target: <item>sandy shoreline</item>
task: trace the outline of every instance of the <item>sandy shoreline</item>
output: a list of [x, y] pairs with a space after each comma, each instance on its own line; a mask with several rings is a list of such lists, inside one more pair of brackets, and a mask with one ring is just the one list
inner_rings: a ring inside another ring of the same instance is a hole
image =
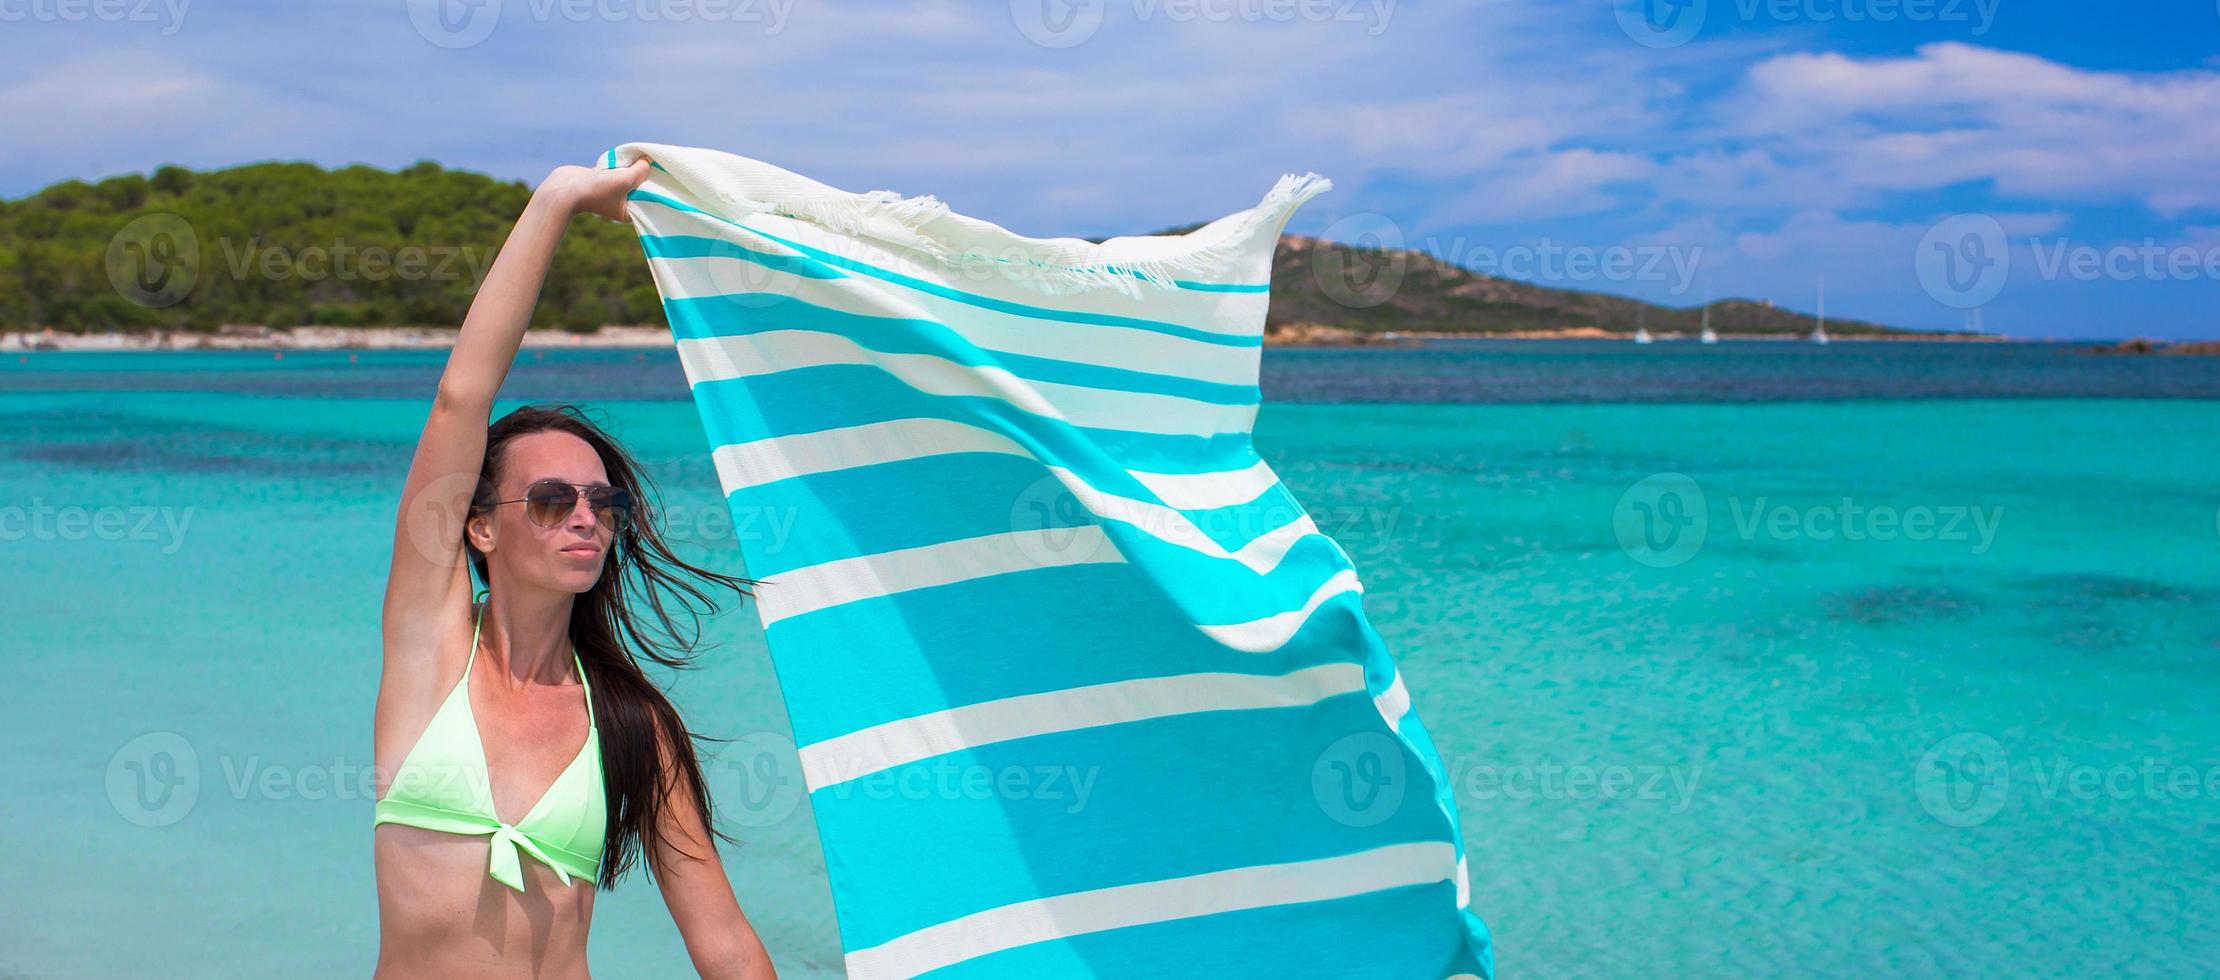
[[[72, 333], [52, 330], [0, 332], [0, 352], [170, 351], [193, 350], [347, 350], [448, 349], [454, 345], [459, 328], [417, 327], [297, 327], [283, 330], [252, 326], [227, 326], [216, 332], [150, 331], [139, 333]], [[1491, 333], [1432, 331], [1391, 332], [1375, 334], [1309, 324], [1300, 324], [1266, 333], [1266, 346], [1313, 347], [1396, 347], [1427, 339], [1556, 340], [1632, 340], [1632, 335], [1591, 328]], [[668, 348], [674, 345], [667, 327], [650, 325], [612, 325], [588, 333], [559, 330], [527, 330], [521, 345], [529, 349], [594, 348]], [[2012, 339], [1990, 335], [1906, 334], [1836, 336], [1835, 341], [1931, 341], [1998, 342]], [[1807, 341], [1806, 336], [1789, 334], [1736, 334], [1722, 336], [1721, 341]], [[1659, 333], [1659, 341], [1693, 341], [1691, 335]]]
[[[305, 326], [282, 330], [257, 327], [226, 327], [216, 332], [178, 331], [73, 334], [56, 330], [0, 333], [0, 351], [71, 351], [290, 350], [452, 349], [460, 328], [412, 327], [323, 327]], [[558, 330], [528, 330], [521, 343], [524, 348], [635, 348], [672, 347], [669, 329], [659, 326], [605, 326], [590, 334]]]

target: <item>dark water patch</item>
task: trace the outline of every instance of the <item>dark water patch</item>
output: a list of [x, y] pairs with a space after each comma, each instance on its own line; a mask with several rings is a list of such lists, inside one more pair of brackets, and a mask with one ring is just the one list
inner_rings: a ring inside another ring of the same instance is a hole
[[1878, 586], [1854, 592], [1826, 596], [1821, 602], [1832, 618], [1868, 625], [1885, 625], [1938, 620], [1961, 620], [1977, 616], [1984, 610], [1978, 597], [1971, 591], [1934, 586]]
[[244, 471], [253, 465], [252, 458], [237, 456], [189, 456], [147, 451], [148, 446], [137, 441], [113, 441], [97, 443], [52, 444], [20, 450], [15, 455], [18, 460], [62, 466], [121, 469], [178, 473]]
[[[1512, 483], [1513, 474], [1488, 474], [1486, 462], [1479, 455], [1443, 452], [1427, 459], [1395, 458], [1365, 455], [1362, 451], [1341, 455], [1321, 454], [1311, 468], [1319, 472], [1332, 473], [1337, 479], [1366, 478], [1379, 481], [1402, 475], [1443, 477], [1463, 481], [1481, 477], [1483, 483]], [[1266, 450], [1266, 458], [1283, 457], [1293, 454]]]
[[2202, 664], [2209, 661], [2211, 644], [2199, 642], [2199, 636], [2210, 636], [2213, 600], [2220, 597], [2220, 590], [2132, 576], [2089, 573], [2024, 577], [2013, 583], [2031, 596], [2032, 604], [2042, 613], [2047, 641], [2058, 648], [2130, 653], [2138, 663]]
[[2037, 576], [2020, 580], [2021, 587], [2043, 593], [2045, 604], [2060, 608], [2087, 609], [2118, 602], [2191, 603], [2218, 598], [2213, 590], [2178, 585], [2150, 579], [2094, 573]]
[[19, 447], [26, 443], [68, 439], [93, 438], [122, 438], [128, 433], [142, 429], [149, 424], [146, 419], [121, 413], [87, 410], [71, 407], [57, 407], [32, 411], [0, 413], [0, 423], [10, 434], [10, 440], [0, 446]]
[[[445, 368], [446, 351], [291, 351], [284, 358], [228, 352], [37, 354], [24, 363], [0, 363], [0, 392], [47, 393], [137, 392], [216, 393], [284, 398], [371, 399], [430, 399]], [[513, 364], [498, 397], [503, 400], [557, 401], [638, 400], [687, 400], [692, 395], [674, 349], [524, 351]]]
[[2135, 624], [2123, 620], [2087, 615], [2074, 615], [2067, 617], [2048, 631], [2046, 638], [2051, 645], [2063, 649], [2088, 650], [2115, 650], [2146, 648], [2143, 631]]
[[358, 475], [404, 476], [409, 458], [409, 446], [387, 441], [270, 432], [148, 418], [119, 413], [83, 412], [34, 412], [0, 417], [0, 423], [31, 436], [2, 443], [11, 458], [28, 463], [152, 474], [225, 474], [238, 476], [307, 478]]

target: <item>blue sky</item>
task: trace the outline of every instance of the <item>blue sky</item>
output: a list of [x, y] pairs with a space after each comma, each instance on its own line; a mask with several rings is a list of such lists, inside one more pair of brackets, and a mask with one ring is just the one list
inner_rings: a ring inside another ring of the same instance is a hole
[[1740, 295], [1809, 311], [1824, 277], [1829, 315], [1926, 328], [1982, 327], [2027, 337], [2220, 337], [2220, 2], [2192, 0], [2107, 4], [1997, 0], [1009, 0], [912, 4], [753, 0], [329, 0], [307, 3], [194, 0], [0, 0], [0, 196], [175, 162], [202, 169], [270, 158], [401, 166], [422, 158], [527, 181], [627, 140], [704, 145], [759, 158], [844, 188], [934, 195], [959, 210], [1034, 236], [1141, 233], [1250, 207], [1282, 172], [1318, 171], [1336, 184], [1295, 216], [1290, 232], [1394, 242], [1485, 271], [1679, 305]]

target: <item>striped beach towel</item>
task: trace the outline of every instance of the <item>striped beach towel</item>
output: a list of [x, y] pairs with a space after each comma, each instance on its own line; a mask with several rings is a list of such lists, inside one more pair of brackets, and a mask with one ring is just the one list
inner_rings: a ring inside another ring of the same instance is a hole
[[826, 861], [848, 974], [854, 977], [1492, 977], [1488, 931], [1470, 911], [1465, 858], [1447, 775], [1361, 602], [1361, 586], [1347, 554], [1309, 518], [1250, 442], [1274, 244], [1293, 209], [1330, 185], [1315, 174], [1284, 177], [1258, 205], [1177, 236], [1030, 239], [955, 212], [933, 198], [844, 192], [757, 160], [701, 149], [628, 142], [602, 155], [601, 167], [656, 163], [629, 206], [736, 521], [781, 532], [739, 539], [784, 697]]

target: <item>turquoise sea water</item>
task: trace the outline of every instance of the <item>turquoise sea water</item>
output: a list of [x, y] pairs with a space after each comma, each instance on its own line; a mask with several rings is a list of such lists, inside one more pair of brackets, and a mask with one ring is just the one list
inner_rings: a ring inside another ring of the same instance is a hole
[[[2037, 345], [1527, 344], [1268, 353], [1258, 447], [1364, 576], [1367, 609], [1388, 641], [1457, 783], [1476, 909], [1494, 931], [1505, 976], [2195, 973], [2220, 960], [2220, 712], [2213, 711], [2220, 608], [2220, 359], [2093, 357]], [[0, 635], [0, 724], [14, 761], [0, 807], [0, 977], [366, 975], [377, 946], [369, 799], [363, 784], [378, 655], [376, 614], [397, 491], [443, 352], [38, 355], [0, 360], [0, 533], [8, 613]], [[838, 975], [839, 956], [821, 860], [753, 611], [740, 606], [712, 622], [702, 668], [672, 678], [674, 696], [698, 731], [737, 741], [710, 760], [736, 888], [786, 976]], [[700, 427], [670, 352], [527, 353], [502, 401], [566, 397], [598, 407], [655, 474], [681, 551], [696, 562], [735, 565], [734, 531], [725, 520]], [[689, 976], [684, 950], [652, 885], [637, 876], [598, 901], [591, 965], [603, 977]]]

